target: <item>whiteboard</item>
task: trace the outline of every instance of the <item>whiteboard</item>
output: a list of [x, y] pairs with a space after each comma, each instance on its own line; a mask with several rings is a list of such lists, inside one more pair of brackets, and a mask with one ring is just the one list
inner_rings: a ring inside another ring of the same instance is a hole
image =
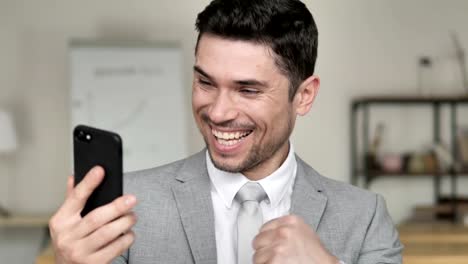
[[182, 65], [182, 52], [180, 48], [173, 46], [141, 45], [103, 45], [80, 43], [73, 42], [69, 48], [71, 91], [71, 125], [84, 124], [119, 133], [123, 139], [124, 171], [131, 171], [148, 168], [164, 164], [185, 157], [187, 153], [187, 131], [185, 94], [183, 88]]

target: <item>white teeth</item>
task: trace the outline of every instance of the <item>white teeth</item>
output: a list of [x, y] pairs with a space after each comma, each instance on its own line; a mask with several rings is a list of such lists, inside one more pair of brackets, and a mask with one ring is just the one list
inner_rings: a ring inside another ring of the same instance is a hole
[[219, 139], [226, 140], [240, 139], [245, 136], [249, 134], [251, 132], [238, 132], [240, 131], [230, 133], [228, 132], [223, 132], [217, 131], [213, 129], [212, 132], [212, 133], [215, 137]]
[[231, 146], [236, 144], [242, 140], [229, 140], [217, 139], [218, 142], [223, 145], [227, 146]]
[[240, 131], [230, 133], [228, 132], [223, 132], [212, 129], [212, 133], [216, 138], [219, 144], [226, 146], [231, 146], [236, 144], [243, 140], [245, 136], [249, 135], [252, 131], [238, 132]]

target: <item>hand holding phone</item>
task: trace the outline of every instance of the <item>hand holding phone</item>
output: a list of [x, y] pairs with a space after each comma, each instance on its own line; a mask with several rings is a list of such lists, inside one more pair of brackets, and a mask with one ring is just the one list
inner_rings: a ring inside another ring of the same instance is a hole
[[[108, 203], [92, 210], [98, 204], [94, 201], [90, 202], [91, 197], [101, 186], [105, 186], [106, 177], [110, 179], [108, 172], [113, 172], [114, 166], [108, 167], [109, 160], [105, 161], [99, 160], [100, 166], [90, 165], [91, 170], [87, 171], [88, 164], [95, 164], [96, 153], [89, 156], [82, 154], [90, 152], [91, 147], [83, 147], [83, 149], [77, 148], [79, 155], [75, 157], [75, 161], [78, 156], [88, 158], [79, 162], [80, 175], [70, 176], [67, 183], [67, 193], [65, 201], [49, 222], [49, 228], [57, 264], [64, 263], [109, 263], [128, 249], [135, 239], [134, 233], [130, 230], [136, 222], [136, 215], [131, 211], [136, 204], [136, 197], [132, 195], [123, 195]], [[95, 196], [98, 201], [103, 196]], [[107, 167], [106, 176], [103, 167]], [[94, 149], [100, 153], [104, 150]], [[82, 177], [82, 169], [86, 171]], [[89, 213], [83, 209], [88, 207]], [[79, 176], [80, 181], [75, 183]], [[106, 146], [104, 149], [109, 150]]]

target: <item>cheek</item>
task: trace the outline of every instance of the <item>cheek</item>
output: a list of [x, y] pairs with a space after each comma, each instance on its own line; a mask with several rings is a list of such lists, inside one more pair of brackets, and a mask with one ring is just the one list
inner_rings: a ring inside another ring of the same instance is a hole
[[194, 88], [192, 92], [192, 109], [194, 113], [194, 114], [198, 112], [204, 106], [209, 104], [209, 100], [207, 95], [203, 93], [204, 92], [197, 88]]
[[289, 106], [284, 106], [284, 104], [276, 103], [274, 104], [254, 104], [249, 106], [243, 109], [248, 109], [249, 114], [255, 121], [263, 126], [265, 126], [270, 130], [275, 130], [275, 129], [283, 126], [284, 122], [288, 122], [290, 118], [290, 114], [291, 110]]
[[200, 112], [202, 108], [203, 110], [203, 97], [201, 96], [199, 91], [193, 90], [192, 95], [192, 113], [194, 118], [196, 122], [198, 127], [201, 128], [201, 119]]

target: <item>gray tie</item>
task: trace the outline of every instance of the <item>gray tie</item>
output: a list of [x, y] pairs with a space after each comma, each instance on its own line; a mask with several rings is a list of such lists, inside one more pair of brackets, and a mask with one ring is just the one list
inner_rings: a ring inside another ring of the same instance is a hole
[[258, 234], [258, 232], [263, 223], [263, 217], [259, 203], [267, 197], [265, 192], [259, 183], [252, 182], [248, 182], [239, 190], [235, 197], [235, 199], [241, 204], [239, 211], [237, 220], [238, 236], [238, 264], [247, 264], [252, 263], [252, 259], [254, 251], [252, 245], [253, 238]]

